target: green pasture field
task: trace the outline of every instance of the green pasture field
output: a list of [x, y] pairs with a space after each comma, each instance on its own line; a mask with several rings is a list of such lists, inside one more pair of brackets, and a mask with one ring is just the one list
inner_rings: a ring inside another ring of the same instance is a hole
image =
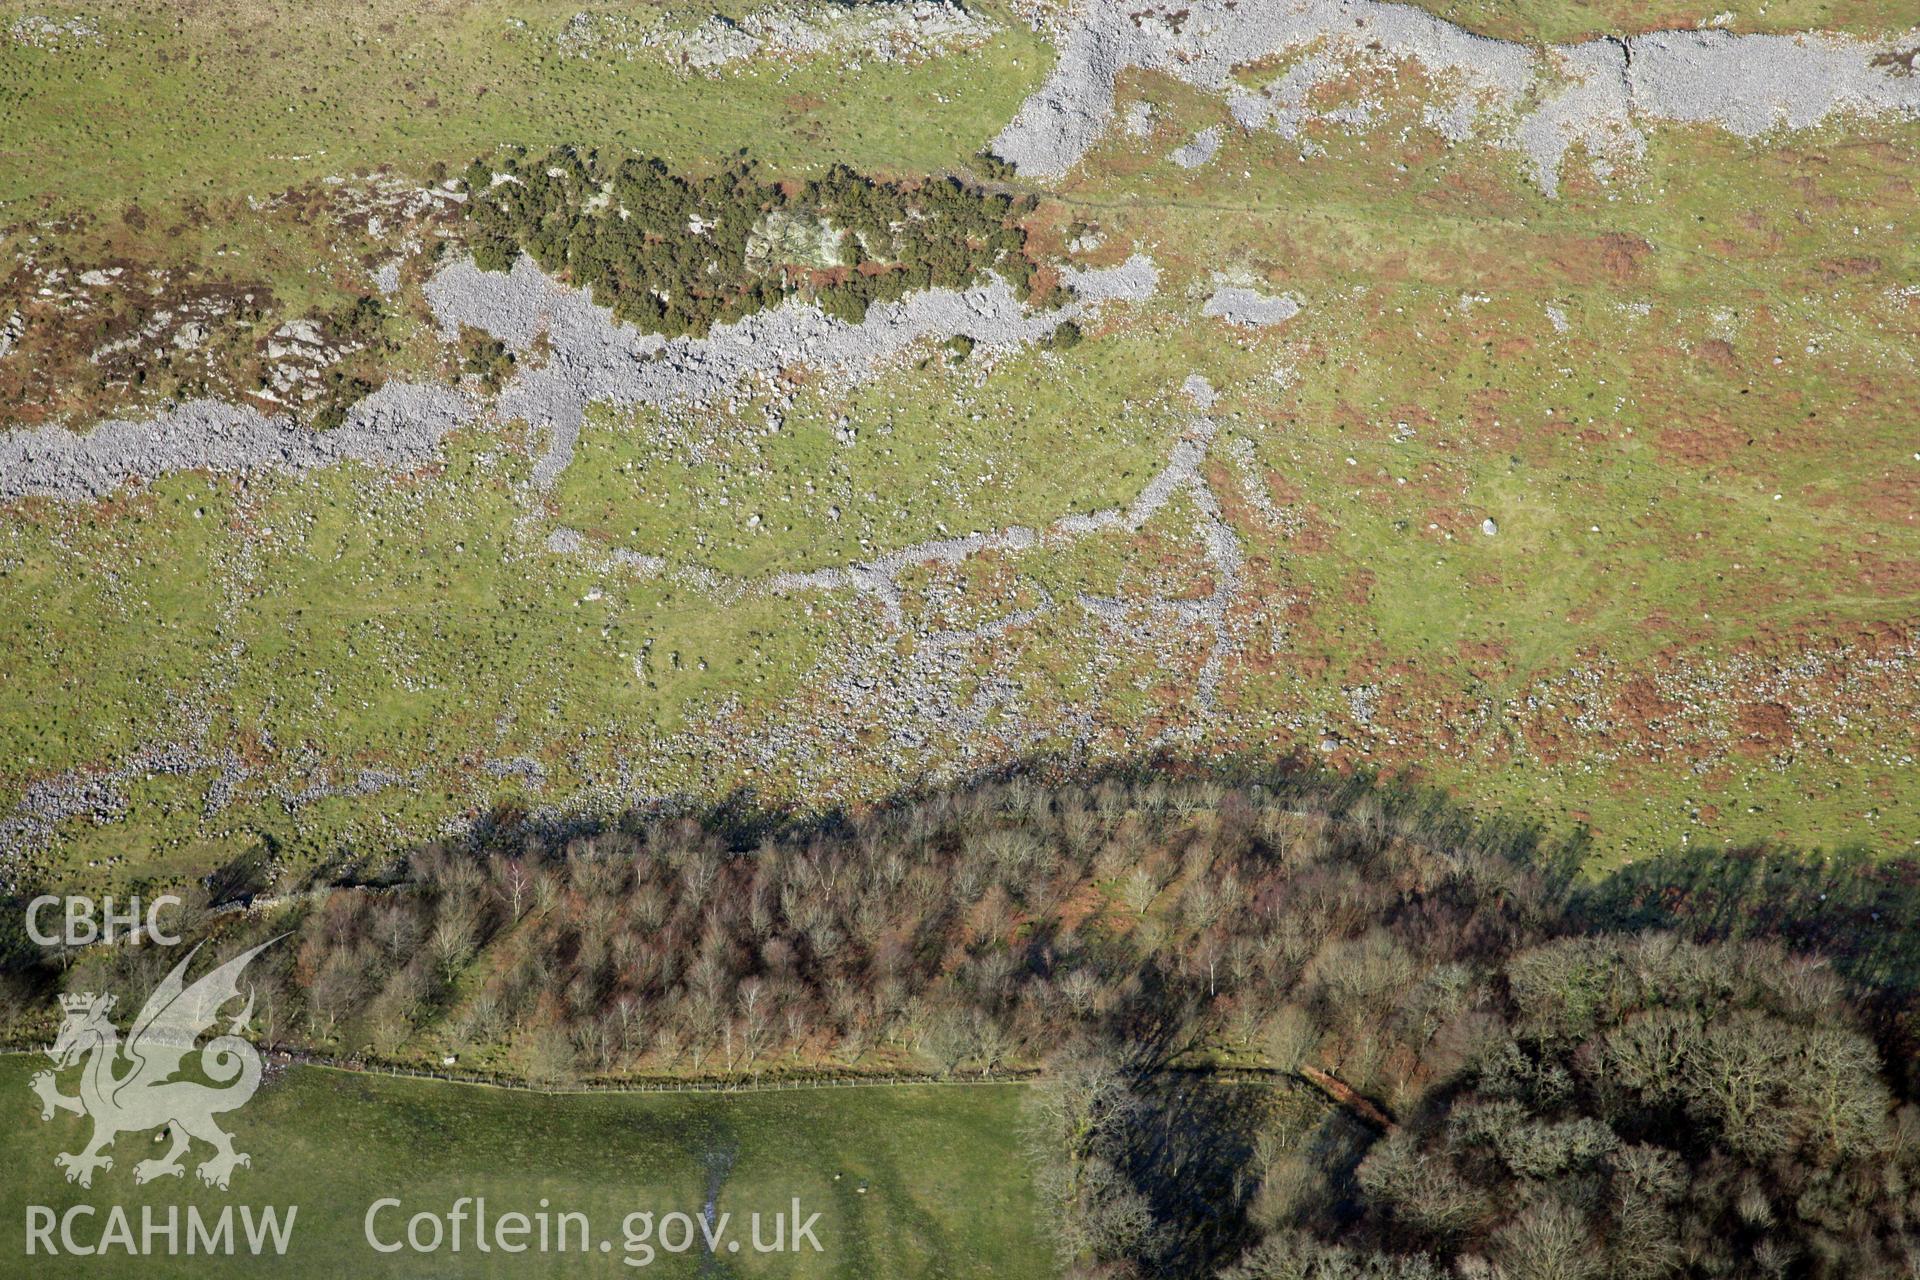
[[[131, 1166], [152, 1147], [152, 1135], [125, 1134], [88, 1191], [65, 1182], [52, 1157], [83, 1142], [87, 1122], [65, 1113], [44, 1124], [27, 1083], [39, 1056], [0, 1056], [0, 1114], [8, 1155], [0, 1179], [6, 1270], [39, 1276], [213, 1276], [258, 1274], [262, 1261], [249, 1257], [25, 1257], [27, 1206], [95, 1205], [102, 1216], [78, 1228], [98, 1242], [108, 1206], [122, 1206], [138, 1232], [143, 1208], [196, 1207], [210, 1221], [227, 1205], [298, 1207], [286, 1254], [269, 1264], [287, 1276], [503, 1277], [656, 1275], [768, 1277], [1045, 1277], [1055, 1266], [1036, 1211], [1032, 1173], [1019, 1139], [1023, 1085], [834, 1088], [759, 1094], [542, 1094], [295, 1066], [269, 1080], [244, 1109], [224, 1118], [238, 1149], [252, 1155], [225, 1192], [200, 1185], [192, 1171], [204, 1147], [187, 1156], [187, 1176], [134, 1186]], [[373, 1225], [382, 1244], [398, 1241], [414, 1212], [445, 1214], [461, 1196], [485, 1197], [489, 1214], [568, 1210], [586, 1214], [593, 1233], [586, 1253], [475, 1253], [469, 1224], [464, 1251], [379, 1253], [366, 1242], [365, 1217], [376, 1200], [396, 1197], [403, 1207], [383, 1209]], [[701, 1214], [709, 1196], [743, 1247], [703, 1257], [699, 1244], [685, 1254], [627, 1252], [623, 1224], [632, 1212]], [[799, 1199], [822, 1248], [756, 1255], [749, 1236], [752, 1212], [763, 1213], [762, 1243], [771, 1243], [773, 1212]]]

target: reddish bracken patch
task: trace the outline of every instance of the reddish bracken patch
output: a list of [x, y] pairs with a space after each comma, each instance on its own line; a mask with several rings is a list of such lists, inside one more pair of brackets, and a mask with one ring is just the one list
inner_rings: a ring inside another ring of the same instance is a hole
[[1739, 710], [1735, 723], [1739, 735], [1734, 748], [1743, 755], [1761, 757], [1781, 754], [1791, 749], [1793, 744], [1793, 729], [1791, 713], [1784, 706], [1772, 702], [1747, 705]]
[[1703, 361], [1729, 371], [1737, 367], [1738, 362], [1735, 351], [1730, 343], [1722, 339], [1714, 338], [1701, 343], [1697, 349], [1696, 354]]
[[1594, 237], [1583, 237], [1562, 244], [1554, 255], [1554, 263], [1565, 274], [1580, 283], [1600, 282], [1624, 283], [1636, 279], [1641, 273], [1646, 259], [1654, 253], [1653, 246], [1640, 237], [1625, 233], [1613, 232]]
[[1651, 680], [1645, 676], [1635, 676], [1627, 681], [1614, 703], [1615, 716], [1635, 732], [1644, 733], [1656, 723], [1678, 712], [1682, 708], [1679, 703], [1662, 695]]
[[1674, 461], [1696, 466], [1723, 463], [1753, 445], [1756, 441], [1747, 429], [1716, 414], [1702, 414], [1663, 428], [1656, 438], [1656, 446], [1663, 455]]

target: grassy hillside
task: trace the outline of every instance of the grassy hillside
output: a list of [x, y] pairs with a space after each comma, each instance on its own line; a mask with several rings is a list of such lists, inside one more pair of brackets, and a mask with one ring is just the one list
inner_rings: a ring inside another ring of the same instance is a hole
[[[575, 15], [696, 20], [711, 10], [680, 5], [600, 6], [472, 0], [427, 5], [261, 2], [219, 7], [142, 0], [97, 11], [61, 9], [57, 18], [82, 14], [98, 34], [32, 46], [0, 40], [0, 72], [12, 90], [0, 103], [0, 198], [13, 208], [104, 211], [135, 201], [160, 202], [274, 190], [324, 176], [389, 166], [415, 172], [437, 161], [455, 165], [501, 142], [641, 148], [679, 162], [750, 148], [780, 167], [809, 168], [835, 158], [862, 167], [925, 171], [971, 154], [1045, 71], [1046, 49], [1026, 28], [1003, 20], [1001, 35], [977, 56], [909, 66], [868, 65], [852, 77], [832, 58], [797, 67], [762, 66], [713, 76], [676, 72], [664, 58], [564, 42], [561, 32]], [[11, 2], [0, 9], [0, 28], [42, 9]]]
[[[1449, 142], [1424, 119], [1434, 91], [1415, 70], [1375, 68], [1319, 90], [1318, 107], [1362, 112], [1366, 128], [1319, 118], [1296, 139], [1230, 127], [1223, 100], [1151, 74], [1122, 76], [1119, 109], [1154, 108], [1141, 137], [1116, 128], [1066, 180], [1037, 187], [1028, 243], [1048, 263], [1098, 269], [1144, 253], [1161, 273], [1152, 299], [1105, 306], [1073, 350], [915, 347], [858, 387], [801, 366], [697, 408], [589, 406], [577, 450], [548, 491], [532, 482], [545, 429], [484, 416], [430, 465], [396, 477], [353, 468], [237, 479], [174, 474], [95, 503], [12, 502], [0, 523], [0, 809], [55, 791], [17, 838], [23, 872], [100, 883], [194, 874], [263, 847], [295, 869], [390, 848], [480, 816], [751, 790], [775, 802], [836, 803], [1027, 754], [1129, 759], [1148, 746], [1421, 777], [1490, 812], [1592, 831], [1600, 861], [1765, 842], [1907, 853], [1918, 839], [1920, 548], [1910, 395], [1920, 320], [1912, 180], [1920, 126], [1858, 119], [1751, 143], [1699, 128], [1651, 128], [1641, 160], [1606, 179], [1576, 148], [1555, 200], [1541, 195], [1511, 148]], [[429, 173], [508, 142], [630, 148], [699, 172], [748, 144], [774, 177], [845, 163], [906, 178], [967, 163], [1045, 71], [1046, 46], [1008, 13], [987, 46], [907, 65], [823, 59], [694, 75], [647, 52], [564, 44], [574, 10], [471, 4], [369, 18], [357, 7], [129, 8], [101, 18], [98, 42], [0, 46], [0, 215], [15, 264], [0, 309], [30, 317], [21, 347], [0, 360], [0, 409], [16, 424], [152, 412], [176, 398], [256, 394], [284, 322], [303, 318], [333, 336], [371, 299], [375, 341], [335, 370], [456, 385], [466, 357], [437, 338], [422, 284], [462, 251], [459, 207], [416, 208]], [[1198, 474], [1241, 560], [1216, 627], [1199, 608], [1221, 581], [1199, 492], [1183, 487], [1144, 524], [904, 569], [896, 613], [860, 589], [773, 591], [779, 576], [842, 569], [965, 533], [1033, 529], [1135, 500], [1197, 423], [1191, 378], [1205, 379], [1215, 434]], [[1295, 298], [1292, 320], [1252, 330], [1204, 314], [1223, 284]], [[180, 347], [181, 317], [204, 302], [229, 336], [217, 360]], [[1226, 140], [1211, 164], [1185, 169], [1170, 153], [1214, 125]], [[1602, 22], [1608, 9], [1501, 8], [1510, 19]], [[1827, 21], [1805, 6], [1779, 5], [1766, 22]]]
[[1682, 0], [1418, 0], [1417, 6], [1464, 27], [1505, 39], [1536, 41], [1574, 41], [1606, 34], [1634, 34], [1645, 31], [1713, 25], [1744, 32], [1794, 32], [1806, 30], [1834, 30], [1867, 33], [1905, 30], [1913, 25], [1913, 11], [1895, 0], [1777, 0], [1716, 4]]

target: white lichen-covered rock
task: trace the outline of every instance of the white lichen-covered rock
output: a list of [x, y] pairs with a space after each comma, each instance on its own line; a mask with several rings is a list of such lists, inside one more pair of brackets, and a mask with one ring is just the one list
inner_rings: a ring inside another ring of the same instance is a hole
[[1185, 168], [1198, 168], [1211, 161], [1220, 148], [1224, 131], [1218, 126], [1211, 126], [1200, 131], [1187, 143], [1172, 153], [1171, 158], [1175, 164]]
[[[872, 305], [863, 321], [851, 325], [797, 299], [714, 330], [705, 337], [662, 338], [616, 322], [583, 291], [560, 285], [524, 256], [506, 273], [482, 272], [468, 258], [443, 267], [424, 287], [444, 338], [452, 342], [470, 324], [523, 356], [543, 341], [545, 358], [524, 363], [492, 408], [501, 419], [520, 418], [549, 430], [549, 442], [532, 475], [536, 488], [548, 488], [570, 462], [587, 404], [699, 405], [721, 401], [754, 379], [794, 366], [807, 366], [851, 384], [875, 377], [913, 344], [965, 335], [989, 352], [1032, 344], [1107, 302], [1142, 300], [1152, 295], [1159, 276], [1150, 259], [1139, 254], [1113, 269], [1070, 269], [1062, 273], [1073, 300], [1054, 309], [1032, 309], [998, 276], [967, 290], [935, 289]], [[103, 496], [127, 481], [182, 471], [304, 470], [352, 462], [393, 471], [430, 461], [449, 432], [475, 419], [484, 406], [448, 388], [391, 381], [352, 407], [341, 426], [322, 432], [246, 407], [199, 399], [147, 420], [109, 420], [82, 434], [55, 426], [0, 434], [0, 500], [33, 495], [80, 501]], [[321, 335], [309, 322], [295, 320], [275, 332], [292, 361]]]
[[[1750, 137], [1774, 128], [1805, 129], [1847, 112], [1920, 116], [1920, 78], [1878, 56], [1888, 45], [1833, 35], [1736, 35], [1720, 31], [1677, 31], [1540, 48], [1478, 36], [1410, 6], [1367, 0], [1164, 0], [1149, 6], [1115, 0], [1087, 0], [1063, 26], [1055, 68], [993, 142], [993, 151], [1030, 177], [1060, 177], [1078, 163], [1115, 122], [1114, 79], [1133, 67], [1159, 72], [1224, 96], [1237, 125], [1294, 136], [1311, 120], [1364, 129], [1378, 117], [1371, 101], [1315, 107], [1312, 91], [1370, 69], [1385, 75], [1413, 62], [1438, 89], [1442, 100], [1429, 104], [1422, 121], [1456, 144], [1483, 133], [1494, 144], [1518, 148], [1535, 182], [1553, 194], [1567, 153], [1579, 147], [1593, 157], [1602, 174], [1643, 155], [1645, 125], [1662, 122], [1710, 124]], [[1233, 71], [1275, 58], [1296, 60], [1266, 85], [1246, 88]], [[1126, 129], [1138, 137], [1145, 119], [1130, 113]]]
[[1245, 287], [1223, 285], [1216, 288], [1202, 307], [1202, 314], [1245, 327], [1263, 327], [1284, 322], [1299, 314], [1304, 307], [1299, 299], [1290, 294], [1270, 296]]
[[406, 468], [432, 459], [445, 434], [473, 418], [476, 406], [446, 388], [391, 382], [353, 406], [342, 425], [325, 433], [313, 431], [284, 416], [266, 417], [254, 409], [205, 400], [191, 402], [158, 417], [142, 421], [110, 420], [81, 435], [57, 426], [0, 434], [0, 500], [33, 495], [82, 500], [103, 496], [129, 480], [187, 470], [226, 472], [266, 469], [300, 471], [352, 461], [384, 469]]
[[500, 398], [498, 413], [550, 428], [550, 445], [533, 473], [537, 486], [549, 487], [570, 462], [588, 403], [665, 406], [713, 403], [755, 378], [795, 366], [812, 368], [847, 383], [866, 381], [913, 344], [965, 335], [987, 350], [1035, 343], [1102, 302], [1150, 297], [1158, 278], [1150, 259], [1137, 255], [1116, 268], [1063, 272], [1074, 300], [1053, 310], [1032, 310], [998, 277], [966, 290], [934, 289], [871, 305], [860, 323], [841, 321], [798, 299], [714, 329], [704, 337], [661, 338], [618, 323], [585, 293], [556, 283], [525, 256], [507, 273], [484, 273], [467, 261], [451, 264], [426, 285], [426, 294], [445, 335], [453, 338], [463, 325], [478, 328], [520, 353], [542, 337], [551, 356], [543, 363], [525, 365]]
[[91, 18], [76, 16], [62, 19], [40, 14], [26, 14], [15, 19], [8, 27], [8, 36], [11, 42], [19, 46], [56, 51], [103, 43], [103, 36], [98, 25]]

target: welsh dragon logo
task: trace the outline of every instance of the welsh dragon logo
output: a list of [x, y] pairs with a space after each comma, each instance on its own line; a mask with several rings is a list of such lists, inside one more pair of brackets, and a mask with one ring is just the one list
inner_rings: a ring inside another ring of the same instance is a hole
[[[171, 1145], [162, 1157], [138, 1161], [133, 1170], [136, 1184], [185, 1173], [181, 1161], [194, 1138], [211, 1145], [215, 1152], [196, 1169], [203, 1183], [225, 1190], [236, 1167], [251, 1164], [213, 1118], [243, 1106], [257, 1091], [263, 1064], [258, 1050], [238, 1035], [253, 1013], [251, 990], [245, 1007], [228, 1022], [226, 1032], [197, 1047], [200, 1036], [215, 1026], [221, 1008], [239, 997], [238, 979], [248, 963], [278, 937], [244, 952], [187, 986], [184, 977], [197, 946], [158, 985], [134, 1020], [124, 1048], [109, 1015], [116, 998], [83, 993], [60, 996], [65, 1016], [54, 1044], [47, 1051], [57, 1066], [37, 1073], [29, 1083], [43, 1103], [42, 1120], [51, 1120], [58, 1110], [92, 1117], [92, 1138], [80, 1152], [55, 1156], [68, 1181], [90, 1188], [94, 1172], [114, 1165], [105, 1151], [119, 1134], [144, 1132], [164, 1125]], [[77, 1098], [59, 1093], [57, 1072], [83, 1062]], [[175, 1078], [196, 1048], [199, 1074], [212, 1083]]]

